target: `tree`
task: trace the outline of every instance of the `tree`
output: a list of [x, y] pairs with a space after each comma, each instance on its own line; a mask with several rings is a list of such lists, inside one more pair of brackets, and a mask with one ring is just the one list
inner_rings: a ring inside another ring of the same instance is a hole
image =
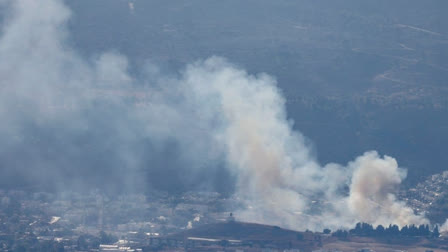
[[409, 228], [409, 236], [418, 236], [418, 229], [413, 223]]
[[348, 236], [348, 232], [344, 230], [340, 230], [340, 229], [338, 230], [332, 234], [333, 237], [337, 237], [341, 239], [346, 239]]
[[385, 233], [385, 229], [382, 225], [378, 225], [376, 229], [376, 232], [378, 236], [383, 236]]
[[426, 229], [427, 225], [426, 226], [422, 224], [422, 226], [421, 224], [418, 228], [418, 235], [421, 236], [428, 236], [429, 232], [429, 226], [428, 229]]
[[406, 226], [403, 226], [401, 229], [400, 234], [404, 236], [408, 236], [409, 234], [409, 228], [406, 224]]
[[438, 225], [436, 225], [433, 231], [433, 235], [431, 235], [435, 238], [437, 238], [441, 235], [440, 234], [439, 230]]
[[398, 236], [400, 233], [399, 227], [396, 225], [392, 225], [391, 223], [387, 229], [386, 228], [386, 233], [392, 236]]

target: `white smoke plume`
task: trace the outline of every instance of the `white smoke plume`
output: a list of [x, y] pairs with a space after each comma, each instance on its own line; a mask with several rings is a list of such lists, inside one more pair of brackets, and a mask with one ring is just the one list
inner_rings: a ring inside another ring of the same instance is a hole
[[447, 219], [444, 224], [440, 227], [440, 232], [448, 232], [448, 219]]
[[[172, 138], [179, 143], [183, 166], [194, 167], [204, 161], [202, 154], [212, 161], [225, 160], [225, 166], [237, 177], [236, 193], [247, 203], [246, 208], [237, 213], [238, 219], [273, 224], [294, 229], [312, 229], [348, 227], [359, 221], [386, 225], [393, 223], [401, 225], [428, 223], [424, 216], [415, 215], [411, 209], [395, 198], [393, 192], [405, 177], [405, 173], [391, 156], [380, 157], [376, 152], [368, 152], [345, 166], [334, 164], [320, 165], [311, 154], [304, 137], [292, 129], [294, 123], [287, 118], [284, 99], [273, 78], [265, 74], [254, 76], [217, 57], [190, 64], [178, 77], [161, 75], [155, 67], [147, 66], [142, 69], [145, 78], [133, 77], [128, 71], [128, 59], [117, 53], [108, 53], [88, 59], [81, 57], [69, 45], [66, 25], [71, 12], [60, 0], [15, 0], [0, 2], [9, 12], [0, 37], [0, 116], [0, 135], [3, 140], [0, 149], [21, 148], [20, 134], [30, 123], [51, 131], [64, 147], [65, 159], [76, 159], [80, 152], [90, 151], [74, 143], [78, 135], [88, 134], [98, 127], [110, 133], [104, 136], [99, 133], [95, 136], [104, 152], [116, 157], [122, 165], [109, 167], [108, 173], [114, 174], [131, 184], [135, 183], [136, 176], [129, 176], [140, 164], [138, 143], [140, 138], [149, 138], [157, 146]], [[44, 172], [59, 175], [61, 166], [68, 165], [62, 160], [50, 159], [37, 150], [31, 150], [38, 161], [33, 168], [19, 170], [19, 176], [37, 177]], [[128, 96], [150, 96], [141, 104], [127, 104]], [[14, 174], [18, 171], [5, 170], [4, 174]]]
[[376, 225], [382, 224], [393, 223], [403, 226], [410, 223], [419, 224], [427, 224], [427, 221], [420, 216], [414, 215], [413, 210], [405, 205], [405, 203], [398, 201], [393, 193], [394, 189], [399, 185], [406, 176], [405, 171], [399, 168], [397, 162], [394, 158], [387, 156], [383, 158], [379, 158], [377, 153], [373, 152], [369, 152], [358, 158], [351, 164], [354, 168], [350, 189], [350, 193], [348, 201], [350, 210], [357, 218]]
[[[428, 223], [424, 217], [415, 215], [403, 202], [397, 201], [393, 193], [405, 176], [404, 170], [398, 168], [397, 162], [391, 156], [382, 158], [375, 152], [367, 152], [346, 167], [333, 164], [322, 167], [313, 159], [302, 135], [292, 130], [292, 122], [288, 121], [285, 113], [284, 100], [273, 79], [265, 75], [251, 76], [243, 71], [236, 69], [219, 59], [211, 58], [203, 63], [202, 67], [189, 67], [186, 78], [198, 100], [217, 97], [222, 105], [213, 111], [225, 117], [224, 128], [217, 132], [217, 141], [226, 147], [228, 165], [238, 176], [238, 193], [253, 204], [249, 209], [237, 214], [246, 219], [295, 228], [300, 226], [312, 229], [318, 229], [328, 225], [333, 227], [344, 223], [351, 225], [358, 221], [363, 221], [378, 225], [387, 225], [393, 223], [400, 225]], [[344, 197], [343, 188], [347, 183], [350, 187], [349, 196]], [[319, 203], [321, 209], [316, 215]], [[199, 103], [206, 104], [206, 100]]]

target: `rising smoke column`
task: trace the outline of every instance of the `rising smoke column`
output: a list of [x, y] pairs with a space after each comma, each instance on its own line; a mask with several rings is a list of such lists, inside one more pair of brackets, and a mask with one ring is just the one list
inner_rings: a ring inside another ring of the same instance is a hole
[[[219, 58], [212, 58], [188, 67], [184, 77], [198, 104], [210, 104], [209, 98], [214, 97], [218, 102], [214, 102], [212, 114], [222, 115], [220, 128], [211, 128], [219, 144], [224, 146], [229, 167], [238, 177], [238, 193], [248, 201], [248, 209], [238, 213], [243, 219], [286, 226], [292, 228], [305, 227], [312, 229], [319, 229], [327, 225], [332, 227], [353, 225], [357, 221], [386, 225], [393, 223], [400, 225], [428, 223], [424, 217], [415, 215], [403, 202], [397, 201], [393, 193], [406, 174], [393, 158], [386, 156], [382, 158], [375, 152], [367, 152], [345, 167], [335, 164], [329, 164], [323, 167], [313, 158], [303, 136], [292, 129], [293, 123], [286, 118], [284, 99], [273, 78], [263, 74], [252, 76]], [[349, 196], [344, 196], [343, 187], [349, 185]], [[322, 204], [318, 212], [314, 206], [318, 201]]]
[[394, 223], [400, 226], [406, 225], [410, 223], [419, 224], [426, 224], [429, 222], [421, 216], [414, 215], [413, 210], [405, 205], [405, 203], [398, 201], [393, 193], [394, 189], [399, 185], [406, 176], [405, 170], [399, 168], [397, 162], [394, 158], [387, 156], [380, 158], [376, 152], [366, 152], [363, 156], [359, 157], [351, 164], [354, 168], [348, 201], [349, 208], [356, 218], [377, 225], [381, 224]]
[[[275, 224], [295, 229], [320, 229], [324, 227], [348, 227], [359, 221], [385, 225], [396, 223], [401, 225], [427, 223], [424, 217], [415, 215], [404, 203], [396, 200], [393, 191], [406, 176], [392, 157], [381, 157], [375, 152], [368, 152], [346, 166], [335, 164], [320, 165], [312, 155], [304, 137], [293, 129], [293, 122], [287, 119], [284, 99], [273, 78], [265, 74], [251, 75], [221, 58], [215, 57], [188, 65], [178, 77], [164, 76], [152, 69], [142, 69], [146, 78], [139, 79], [128, 73], [128, 59], [118, 53], [105, 53], [92, 59], [83, 59], [67, 42], [69, 37], [66, 26], [70, 15], [69, 9], [59, 0], [17, 0], [0, 2], [11, 7], [0, 41], [0, 61], [1, 85], [0, 118], [4, 123], [0, 127], [1, 149], [26, 149], [27, 145], [16, 139], [29, 125], [50, 130], [64, 146], [62, 157], [49, 156], [41, 150], [32, 149], [30, 156], [38, 161], [32, 168], [21, 171], [20, 176], [36, 176], [43, 173], [50, 173], [57, 177], [61, 172], [60, 167], [68, 166], [69, 170], [80, 168], [75, 165], [70, 166], [64, 160], [77, 162], [90, 151], [77, 143], [80, 136], [88, 135], [101, 151], [114, 158], [107, 168], [107, 175], [114, 174], [132, 184], [138, 177], [134, 172], [141, 164], [142, 155], [138, 155], [141, 138], [147, 139], [157, 148], [164, 145], [167, 140], [176, 142], [179, 146], [182, 163], [194, 176], [210, 168], [206, 165], [196, 165], [202, 163], [225, 162], [226, 166], [237, 178], [236, 189], [238, 195], [246, 202], [247, 208], [240, 211], [237, 216], [243, 220]], [[138, 86], [152, 95], [144, 106], [129, 105], [126, 97], [118, 95], [102, 97], [94, 90], [134, 90]], [[87, 161], [79, 164], [101, 169]]]

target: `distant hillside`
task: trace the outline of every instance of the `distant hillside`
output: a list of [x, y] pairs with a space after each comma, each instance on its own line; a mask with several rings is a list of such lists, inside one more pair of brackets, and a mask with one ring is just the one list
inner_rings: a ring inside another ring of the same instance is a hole
[[[409, 169], [408, 183], [414, 185], [423, 177], [440, 172], [448, 161], [444, 145], [448, 140], [447, 130], [448, 92], [447, 86], [448, 72], [448, 31], [446, 10], [448, 2], [444, 0], [431, 0], [427, 1], [409, 0], [362, 2], [355, 0], [347, 0], [342, 2], [326, 1], [277, 1], [259, 0], [237, 1], [135, 1], [131, 11], [127, 1], [89, 0], [68, 1], [74, 13], [70, 28], [77, 49], [88, 55], [112, 49], [127, 55], [133, 65], [141, 65], [148, 60], [160, 67], [162, 72], [176, 72], [187, 64], [214, 55], [222, 56], [252, 73], [265, 72], [275, 77], [287, 100], [288, 117], [295, 122], [295, 128], [303, 133], [314, 143], [319, 161], [345, 163], [366, 151], [373, 149], [396, 158], [401, 166]], [[182, 183], [182, 176], [176, 177], [174, 171], [182, 169], [183, 163], [171, 162], [167, 155], [157, 153], [151, 161], [160, 163], [163, 168], [149, 173], [148, 180], [159, 188], [166, 189]], [[174, 177], [169, 183], [165, 183], [166, 174]], [[228, 188], [229, 183], [216, 189]], [[143, 153], [153, 153], [146, 149]]]
[[[249, 248], [253, 251], [262, 251], [262, 248], [273, 248], [277, 250], [292, 249], [300, 249], [300, 251], [315, 251], [320, 249], [326, 251], [363, 251], [361, 250], [382, 252], [391, 251], [423, 251], [430, 246], [433, 251], [444, 251], [447, 245], [445, 238], [436, 239], [429, 239], [422, 237], [403, 237], [399, 236], [395, 237], [363, 237], [354, 235], [344, 238], [338, 238], [328, 234], [307, 232], [298, 232], [284, 229], [274, 226], [230, 221], [205, 225], [170, 236], [165, 238], [177, 240], [217, 240], [240, 241], [239, 245], [232, 245], [236, 248], [239, 247], [244, 249]], [[215, 251], [224, 248], [226, 243], [217, 243], [204, 245], [196, 244], [202, 249], [197, 251]]]
[[229, 241], [236, 240], [241, 242], [241, 246], [245, 246], [261, 248], [294, 249], [300, 248], [301, 251], [312, 251], [322, 246], [322, 235], [318, 233], [306, 232], [300, 232], [283, 229], [279, 227], [259, 224], [231, 221], [205, 225], [170, 236], [167, 238], [180, 240], [197, 239], [205, 238], [210, 239], [227, 240]]
[[403, 200], [407, 201], [407, 204], [413, 207], [417, 211], [421, 213], [425, 212], [429, 219], [434, 223], [438, 223], [443, 224], [448, 218], [448, 171], [427, 177], [423, 182], [419, 183], [414, 187], [402, 192], [400, 196]]
[[173, 235], [173, 237], [200, 237], [216, 239], [228, 239], [251, 240], [295, 240], [305, 234], [305, 236], [313, 236], [313, 234], [306, 235], [307, 233], [300, 232], [279, 228], [281, 227], [258, 224], [232, 221], [228, 222], [223, 222], [205, 225]]

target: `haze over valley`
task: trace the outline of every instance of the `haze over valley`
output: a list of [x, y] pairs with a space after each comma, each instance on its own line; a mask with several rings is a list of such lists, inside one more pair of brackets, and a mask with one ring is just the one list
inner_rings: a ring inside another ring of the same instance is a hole
[[[416, 246], [446, 248], [443, 232], [448, 231], [446, 204], [448, 159], [444, 147], [448, 139], [448, 17], [443, 13], [448, 6], [444, 1], [377, 1], [372, 3], [349, 0], [339, 3], [327, 1], [232, 1], [54, 0], [0, 0], [0, 189], [1, 203], [0, 250], [15, 251], [19, 246], [1, 240], [14, 234], [20, 219], [24, 227], [18, 229], [27, 242], [36, 233], [68, 251], [88, 251], [117, 245], [114, 238], [136, 233], [134, 249], [178, 247], [187, 249], [194, 231], [180, 234], [183, 230], [202, 227], [228, 232], [227, 228], [284, 234], [284, 239], [298, 239], [289, 246], [311, 251], [336, 241], [357, 242], [389, 232], [399, 247], [401, 237], [417, 237]], [[190, 242], [195, 246], [213, 246], [222, 239], [232, 244], [232, 237], [218, 235]], [[245, 247], [250, 237], [234, 246]], [[280, 250], [284, 245], [271, 241]]]

